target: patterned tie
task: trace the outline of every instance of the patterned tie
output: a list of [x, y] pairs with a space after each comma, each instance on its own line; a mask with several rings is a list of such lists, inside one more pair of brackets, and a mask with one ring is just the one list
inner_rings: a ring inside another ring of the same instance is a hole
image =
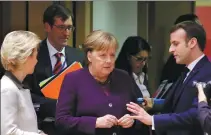
[[64, 54], [60, 53], [56, 53], [55, 56], [57, 59], [57, 61], [54, 67], [54, 70], [53, 71], [54, 75], [59, 73], [62, 69], [62, 67], [61, 56]]

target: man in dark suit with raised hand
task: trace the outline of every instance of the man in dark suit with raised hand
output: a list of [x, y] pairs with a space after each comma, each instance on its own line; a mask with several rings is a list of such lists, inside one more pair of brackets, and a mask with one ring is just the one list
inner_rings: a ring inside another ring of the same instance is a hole
[[186, 21], [176, 25], [171, 29], [170, 34], [170, 39], [171, 45], [168, 51], [173, 54], [175, 59], [178, 64], [186, 64], [185, 70], [179, 78], [173, 85], [168, 94], [163, 107], [162, 114], [152, 116], [148, 114], [145, 110], [138, 105], [134, 103], [127, 104], [127, 109], [136, 115], [130, 117], [137, 119], [146, 124], [152, 126], [152, 130], [154, 130], [160, 135], [203, 135], [204, 133], [197, 118], [197, 90], [193, 85], [193, 81], [206, 82], [211, 80], [211, 64], [208, 59], [204, 54], [203, 51], [205, 47], [206, 38], [206, 34], [202, 26], [194, 22]]
[[83, 53], [79, 50], [68, 46], [67, 42], [70, 36], [74, 29], [73, 22], [73, 18], [71, 12], [66, 8], [62, 6], [57, 4], [53, 4], [46, 9], [43, 16], [43, 21], [45, 30], [47, 34], [47, 38], [41, 42], [37, 58], [38, 62], [35, 68], [34, 74], [26, 79], [25, 82], [32, 90], [32, 99], [35, 104], [41, 104], [38, 113], [38, 119], [41, 120], [40, 128], [46, 133], [50, 135], [57, 134], [54, 125], [54, 121], [51, 122], [47, 121], [42, 121], [48, 117], [53, 117], [54, 119], [55, 114], [56, 100], [47, 98], [44, 97], [38, 84], [42, 81], [60, 72], [68, 66], [72, 64], [74, 61], [83, 62], [84, 57]]

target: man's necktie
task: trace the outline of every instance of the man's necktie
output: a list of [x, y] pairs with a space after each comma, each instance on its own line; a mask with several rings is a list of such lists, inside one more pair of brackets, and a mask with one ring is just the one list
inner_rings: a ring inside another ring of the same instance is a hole
[[186, 66], [183, 70], [183, 72], [182, 72], [178, 82], [177, 85], [177, 90], [175, 92], [175, 97], [179, 96], [178, 95], [182, 90], [182, 88], [183, 84], [188, 72], [190, 71]]
[[60, 53], [56, 53], [55, 56], [57, 60], [57, 61], [54, 67], [53, 74], [58, 74], [62, 69], [62, 67], [61, 56], [64, 54]]
[[182, 76], [181, 74], [182, 78], [181, 79], [182, 83], [183, 83], [187, 75], [187, 74], [190, 70], [186, 67], [183, 69]]

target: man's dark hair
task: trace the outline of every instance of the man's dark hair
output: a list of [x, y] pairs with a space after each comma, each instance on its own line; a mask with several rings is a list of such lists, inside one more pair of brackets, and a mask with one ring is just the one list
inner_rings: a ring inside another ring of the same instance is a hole
[[182, 29], [186, 32], [187, 40], [190, 40], [192, 38], [196, 38], [199, 45], [199, 49], [200, 47], [201, 51], [204, 51], [206, 42], [206, 33], [203, 27], [199, 24], [192, 21], [185, 21], [180, 23], [179, 23], [173, 26], [171, 30], [170, 29], [170, 33], [172, 33], [178, 30], [178, 29]]
[[196, 21], [198, 21], [198, 16], [197, 16], [194, 14], [185, 14], [180, 16], [179, 16], [174, 23], [175, 24], [182, 23], [180, 22], [187, 21], [192, 21], [198, 23], [200, 23]]
[[[184, 69], [185, 65], [181, 64], [177, 64], [176, 62], [176, 58], [175, 60], [174, 55], [171, 54], [164, 66], [162, 72], [161, 78], [161, 82], [165, 80], [168, 80], [168, 82], [175, 82], [181, 74], [181, 73]], [[174, 23], [175, 25], [182, 22], [187, 21], [192, 21], [200, 24], [201, 25], [200, 21], [199, 23], [199, 17], [194, 14], [186, 14], [179, 16], [175, 21]]]
[[71, 12], [68, 8], [66, 8], [61, 5], [57, 4], [52, 4], [54, 5], [49, 6], [45, 11], [43, 15], [43, 23], [47, 23], [46, 22], [50, 25], [52, 25], [50, 26], [54, 25], [54, 21], [55, 17], [61, 18], [63, 22], [64, 21], [65, 21], [70, 17], [71, 17], [73, 21], [73, 16]]

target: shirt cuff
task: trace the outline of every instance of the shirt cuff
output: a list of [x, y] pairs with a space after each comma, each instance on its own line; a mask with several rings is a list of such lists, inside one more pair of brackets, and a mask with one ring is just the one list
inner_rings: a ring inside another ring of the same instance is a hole
[[155, 130], [154, 121], [154, 114], [152, 117], [152, 130]]

